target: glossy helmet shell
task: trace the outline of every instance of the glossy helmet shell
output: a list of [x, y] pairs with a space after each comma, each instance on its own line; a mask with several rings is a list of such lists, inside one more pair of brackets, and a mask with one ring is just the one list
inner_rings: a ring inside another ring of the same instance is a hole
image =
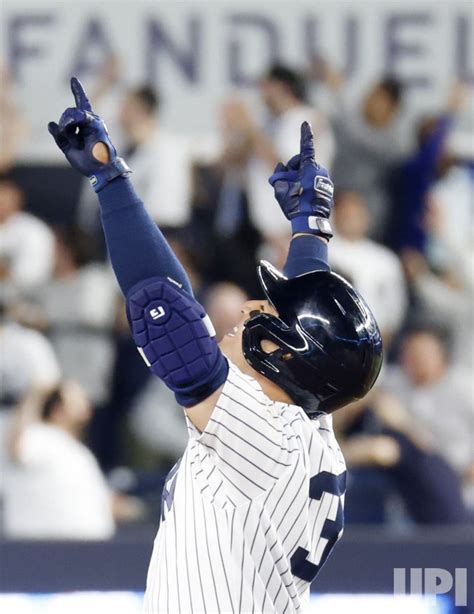
[[[259, 279], [264, 293], [277, 312], [278, 316], [262, 313], [251, 318], [246, 322], [243, 334], [243, 351], [248, 364], [287, 392], [291, 399], [311, 416], [321, 413], [329, 413], [365, 395], [375, 383], [382, 365], [382, 340], [375, 318], [359, 293], [342, 277], [332, 272], [321, 270], [307, 273], [291, 279], [286, 278], [268, 262], [262, 261], [258, 268]], [[263, 352], [261, 345], [263, 338], [273, 341], [280, 348], [270, 353]]]

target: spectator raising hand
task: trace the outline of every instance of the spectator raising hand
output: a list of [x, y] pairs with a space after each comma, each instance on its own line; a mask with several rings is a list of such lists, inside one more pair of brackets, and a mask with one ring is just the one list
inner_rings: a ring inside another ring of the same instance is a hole
[[[226, 139], [225, 150], [231, 159], [247, 162], [246, 171], [239, 187], [247, 193], [250, 220], [266, 239], [275, 240], [288, 232], [285, 217], [274, 210], [272, 194], [267, 185], [267, 179], [277, 162], [289, 160], [299, 146], [298, 138], [300, 125], [305, 121], [311, 122], [315, 134], [318, 162], [330, 171], [334, 150], [334, 141], [331, 127], [325, 116], [309, 104], [307, 97], [307, 83], [303, 74], [284, 65], [277, 64], [271, 67], [259, 82], [259, 92], [265, 115], [261, 120], [241, 102], [237, 100], [227, 102], [224, 108], [225, 127], [224, 135]], [[231, 207], [231, 199], [220, 202], [223, 208]]]
[[91, 416], [91, 408], [83, 390], [74, 382], [67, 382], [40, 394], [35, 390], [18, 409], [10, 443], [13, 463], [7, 475], [5, 494], [5, 532], [9, 537], [45, 539], [107, 539], [114, 534], [114, 522], [112, 512], [112, 496], [96, 461], [92, 454], [79, 439]]

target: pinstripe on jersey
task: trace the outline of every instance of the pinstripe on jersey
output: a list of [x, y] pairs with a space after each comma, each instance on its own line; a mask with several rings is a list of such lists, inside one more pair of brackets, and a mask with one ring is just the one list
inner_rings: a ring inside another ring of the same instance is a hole
[[172, 613], [287, 613], [302, 612], [309, 595], [310, 582], [341, 533], [345, 463], [334, 436], [330, 417], [310, 420], [301, 408], [271, 401], [263, 392], [256, 381], [230, 364], [228, 379], [205, 431], [201, 434], [188, 422], [190, 440], [179, 465], [170, 472], [163, 494], [162, 522], [156, 538], [148, 573], [145, 606], [145, 614]]

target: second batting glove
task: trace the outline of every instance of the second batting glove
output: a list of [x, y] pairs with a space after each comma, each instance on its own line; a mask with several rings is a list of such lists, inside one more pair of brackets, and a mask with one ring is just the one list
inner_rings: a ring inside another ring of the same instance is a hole
[[288, 220], [290, 220], [293, 234], [300, 233], [315, 234], [329, 239], [332, 235], [329, 219], [333, 204], [334, 187], [327, 170], [317, 164], [315, 160], [314, 140], [311, 127], [308, 122], [304, 122], [301, 127], [300, 153], [294, 156], [286, 165], [279, 163], [270, 177], [269, 182], [274, 189], [275, 197]]

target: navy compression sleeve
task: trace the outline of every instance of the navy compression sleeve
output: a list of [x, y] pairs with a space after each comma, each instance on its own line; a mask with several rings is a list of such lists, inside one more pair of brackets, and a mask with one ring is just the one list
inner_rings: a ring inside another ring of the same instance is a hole
[[191, 284], [182, 266], [163, 235], [146, 210], [142, 201], [136, 193], [130, 180], [123, 177], [117, 177], [103, 188], [98, 194], [99, 198], [102, 224], [111, 261], [114, 271], [123, 294], [126, 295], [133, 286], [146, 279], [159, 276], [172, 278], [177, 281], [192, 295]]
[[290, 244], [288, 256], [283, 271], [287, 278], [292, 278], [305, 273], [317, 270], [330, 270], [328, 262], [328, 243], [315, 236], [309, 235], [302, 235], [293, 238]]

